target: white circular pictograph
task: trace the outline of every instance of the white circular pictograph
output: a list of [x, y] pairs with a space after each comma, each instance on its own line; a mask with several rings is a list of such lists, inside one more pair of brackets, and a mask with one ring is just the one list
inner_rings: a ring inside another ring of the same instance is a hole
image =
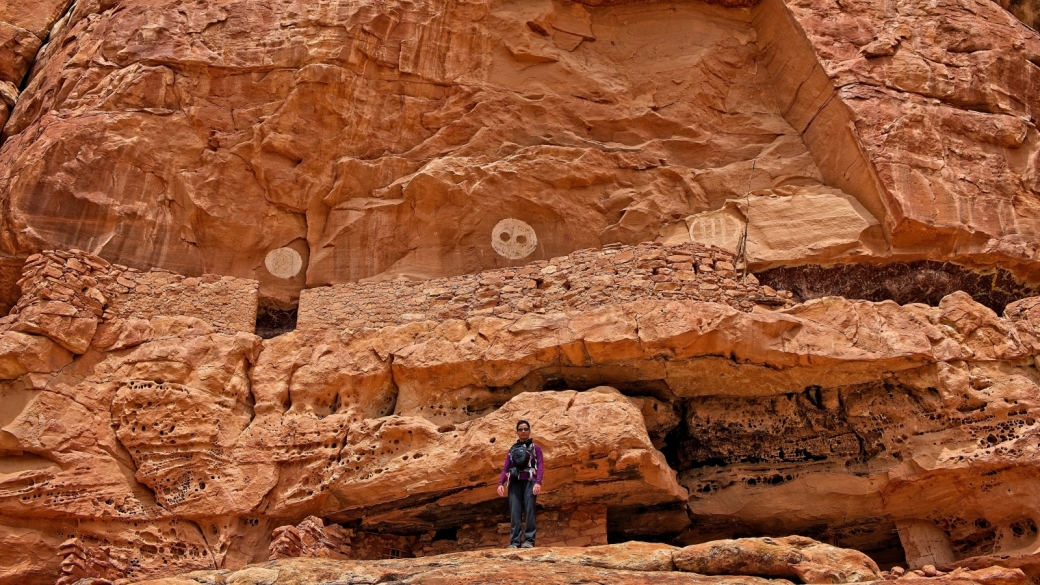
[[537, 237], [533, 228], [525, 222], [511, 218], [500, 220], [492, 230], [491, 243], [495, 251], [504, 257], [515, 260], [527, 257], [534, 251], [537, 245]]
[[296, 250], [287, 247], [283, 247], [269, 251], [265, 258], [265, 265], [268, 271], [273, 275], [280, 278], [287, 279], [295, 277], [302, 270], [303, 262], [301, 256]]

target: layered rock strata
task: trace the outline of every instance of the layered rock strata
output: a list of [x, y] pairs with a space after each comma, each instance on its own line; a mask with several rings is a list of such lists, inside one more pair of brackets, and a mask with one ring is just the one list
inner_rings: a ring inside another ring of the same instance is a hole
[[[1036, 540], [1035, 451], [1039, 393], [1034, 361], [1040, 353], [1040, 300], [1029, 298], [1009, 305], [1002, 318], [958, 292], [933, 307], [827, 298], [775, 310], [741, 311], [725, 304], [688, 300], [647, 299], [573, 311], [415, 321], [387, 327], [348, 329], [314, 324], [267, 341], [199, 318], [164, 314], [162, 299], [154, 313], [111, 314], [77, 355], [61, 346], [63, 328], [3, 332], [13, 362], [28, 365], [42, 343], [56, 356], [44, 367], [9, 368], [0, 423], [0, 583], [72, 582], [81, 577], [134, 580], [196, 569], [235, 568], [267, 558], [273, 531], [316, 515], [336, 536], [334, 549], [361, 558], [424, 555], [501, 546], [505, 506], [493, 490], [517, 418], [527, 418], [547, 456], [544, 543], [581, 544], [652, 538], [690, 544], [751, 533], [781, 536], [793, 532], [867, 552], [887, 564], [965, 563], [978, 556], [1031, 570]], [[41, 267], [86, 256], [54, 254], [30, 264], [27, 290], [45, 297]], [[306, 526], [278, 531], [276, 551], [312, 548]], [[220, 305], [222, 317], [255, 305], [255, 284], [228, 282], [243, 293]], [[144, 303], [150, 297], [136, 288], [124, 294]]]

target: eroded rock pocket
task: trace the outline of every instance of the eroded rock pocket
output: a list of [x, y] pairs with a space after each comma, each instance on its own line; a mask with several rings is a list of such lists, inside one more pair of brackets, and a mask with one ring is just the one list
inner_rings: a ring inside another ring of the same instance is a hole
[[921, 303], [936, 306], [943, 297], [958, 291], [966, 292], [977, 302], [1001, 314], [1008, 304], [1038, 294], [1038, 287], [1020, 281], [1009, 270], [1002, 268], [976, 269], [948, 262], [922, 260], [881, 265], [867, 264], [851, 264], [830, 266], [808, 265], [774, 268], [755, 273], [760, 283], [778, 290], [787, 290], [793, 293], [798, 302], [828, 296], [836, 296], [877, 302], [891, 300], [900, 304]]
[[255, 334], [264, 339], [270, 339], [295, 330], [297, 325], [297, 316], [298, 312], [296, 307], [284, 309], [265, 307], [259, 307], [257, 313]]

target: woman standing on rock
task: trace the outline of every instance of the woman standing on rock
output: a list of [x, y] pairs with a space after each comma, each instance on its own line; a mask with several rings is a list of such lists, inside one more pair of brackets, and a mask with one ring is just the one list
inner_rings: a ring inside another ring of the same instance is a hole
[[[535, 511], [536, 496], [540, 493], [544, 470], [544, 461], [541, 447], [532, 442], [530, 424], [525, 420], [521, 420], [516, 423], [517, 440], [507, 454], [498, 485], [498, 495], [503, 498], [508, 490], [511, 518], [511, 535], [509, 548], [533, 548], [536, 534]], [[522, 516], [525, 516], [525, 521], [522, 528]]]

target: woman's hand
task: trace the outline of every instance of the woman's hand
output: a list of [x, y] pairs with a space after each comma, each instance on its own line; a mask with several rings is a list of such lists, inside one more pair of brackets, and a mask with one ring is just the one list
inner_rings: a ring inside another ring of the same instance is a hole
[[542, 487], [541, 484], [537, 483], [532, 487], [532, 494], [536, 496], [539, 495]]
[[[500, 498], [505, 496], [505, 489], [503, 485], [499, 485], [497, 489], [497, 492]], [[535, 488], [539, 487], [536, 484]]]

